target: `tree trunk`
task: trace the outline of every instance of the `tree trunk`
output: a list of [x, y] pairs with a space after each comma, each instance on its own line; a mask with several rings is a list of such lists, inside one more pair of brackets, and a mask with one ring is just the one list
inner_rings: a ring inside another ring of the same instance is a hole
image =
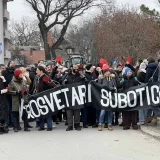
[[51, 50], [48, 44], [48, 36], [47, 38], [48, 34], [48, 30], [44, 28], [46, 27], [42, 25], [44, 24], [39, 24], [39, 26], [42, 37], [44, 45], [45, 55], [45, 59], [47, 60], [51, 60], [52, 59], [51, 56]]

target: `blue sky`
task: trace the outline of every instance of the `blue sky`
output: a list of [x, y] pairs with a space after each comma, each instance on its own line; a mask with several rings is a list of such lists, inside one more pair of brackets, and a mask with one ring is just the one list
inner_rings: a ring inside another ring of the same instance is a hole
[[[11, 19], [18, 20], [20, 20], [23, 16], [27, 16], [35, 18], [36, 16], [35, 14], [30, 7], [25, 1], [26, 0], [14, 0], [13, 2], [9, 2], [8, 5], [8, 10], [10, 13]], [[160, 4], [158, 4], [158, 0], [116, 0], [117, 4], [117, 5], [121, 5], [130, 4], [138, 7], [142, 4], [144, 4], [149, 7], [151, 8], [155, 8], [160, 11]]]

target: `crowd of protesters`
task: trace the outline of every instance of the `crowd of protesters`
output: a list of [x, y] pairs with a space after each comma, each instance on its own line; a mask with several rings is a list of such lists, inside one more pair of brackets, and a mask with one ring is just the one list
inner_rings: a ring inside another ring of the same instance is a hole
[[[55, 63], [57, 64], [50, 63], [46, 66], [43, 61], [39, 61], [37, 65], [32, 65], [28, 68], [20, 67], [15, 69], [15, 65], [13, 61], [10, 61], [7, 66], [0, 66], [0, 134], [7, 133], [12, 127], [15, 133], [21, 130], [20, 118], [24, 121], [24, 131], [29, 132], [33, 126], [29, 125], [27, 117], [27, 112], [23, 113], [22, 117], [20, 117], [20, 107], [23, 98], [23, 105], [27, 105], [28, 101], [28, 95], [36, 94], [61, 85], [68, 84], [73, 84], [79, 82], [88, 81], [92, 81], [94, 80], [98, 83], [108, 87], [110, 91], [116, 92], [119, 90], [125, 89], [145, 83], [151, 81], [155, 82], [160, 80], [160, 76], [159, 61], [156, 61], [152, 56], [147, 59], [143, 60], [137, 60], [136, 66], [132, 66], [128, 61], [125, 65], [119, 64], [113, 68], [106, 64], [102, 64], [100, 63], [96, 65], [89, 64], [83, 65], [74, 64], [67, 68], [60, 63]], [[125, 111], [121, 113], [97, 109], [92, 107], [93, 106], [89, 106], [81, 109], [74, 109], [60, 110], [57, 114], [53, 116], [49, 116], [45, 119], [40, 119], [42, 118], [36, 120], [36, 127], [38, 127], [38, 131], [42, 131], [46, 129], [48, 131], [52, 131], [53, 123], [58, 124], [65, 120], [67, 127], [66, 131], [70, 131], [74, 129], [79, 131], [83, 128], [87, 128], [91, 126], [96, 129], [97, 126], [98, 131], [102, 131], [103, 127], [109, 129], [107, 130], [112, 131], [114, 126], [118, 125], [123, 127], [123, 130], [127, 130], [132, 127], [134, 130], [138, 130], [138, 125], [144, 125], [153, 121], [156, 123], [156, 119], [160, 114], [160, 109], [149, 110], [129, 111]], [[83, 126], [79, 125], [82, 121]], [[45, 127], [47, 124], [47, 128]]]

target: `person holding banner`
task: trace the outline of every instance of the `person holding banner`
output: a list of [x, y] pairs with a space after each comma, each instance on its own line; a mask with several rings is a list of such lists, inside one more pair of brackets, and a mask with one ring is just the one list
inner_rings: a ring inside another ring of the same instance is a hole
[[[66, 131], [70, 131], [73, 130], [73, 115], [74, 117], [74, 126], [77, 131], [80, 131], [81, 130], [80, 123], [80, 109], [67, 109], [66, 114], [67, 112], [67, 116], [68, 128], [67, 127]], [[78, 82], [82, 82], [85, 81], [85, 76], [83, 76], [79, 73], [79, 69], [78, 65], [75, 64], [71, 66], [71, 72], [68, 73], [68, 75], [66, 75], [64, 80], [62, 80], [66, 83], [64, 84], [73, 84]]]
[[[130, 129], [131, 123], [133, 128], [133, 129], [137, 130], [138, 128], [137, 121], [138, 123], [138, 118], [137, 111], [124, 111], [123, 114], [123, 130], [127, 130]], [[123, 89], [127, 89], [134, 86], [137, 86], [139, 83], [137, 79], [133, 74], [133, 71], [129, 68], [125, 68], [123, 77], [120, 83], [122, 84]]]
[[[45, 91], [52, 88], [55, 88], [56, 86], [46, 74], [46, 71], [44, 67], [42, 66], [38, 66], [36, 73], [37, 73], [38, 77], [36, 84], [36, 89], [38, 94], [39, 93]], [[47, 127], [48, 125], [47, 131], [52, 131], [52, 116], [48, 116], [47, 119]], [[44, 119], [40, 119], [40, 129], [39, 127], [38, 131], [42, 131], [45, 130], [44, 125]]]
[[[104, 78], [99, 80], [98, 83], [102, 84], [103, 85], [107, 86], [107, 88], [111, 91], [116, 92], [117, 90], [117, 85], [116, 78], [114, 72], [111, 68], [107, 68], [109, 69], [104, 70]], [[102, 125], [104, 121], [105, 114], [107, 114], [108, 118], [108, 122], [107, 120], [108, 126], [108, 130], [111, 131], [113, 130], [112, 125], [113, 116], [113, 112], [111, 111], [101, 110], [100, 114], [99, 119], [98, 131], [102, 131]]]

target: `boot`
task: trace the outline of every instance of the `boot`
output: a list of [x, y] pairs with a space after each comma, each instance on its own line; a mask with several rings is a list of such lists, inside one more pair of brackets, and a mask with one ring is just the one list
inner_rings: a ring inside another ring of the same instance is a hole
[[108, 130], [111, 131], [113, 130], [112, 125], [113, 124], [108, 124]]
[[131, 128], [128, 126], [123, 126], [123, 130], [129, 130]]
[[73, 130], [73, 126], [69, 126], [66, 130], [67, 131], [69, 131]]
[[98, 131], [102, 131], [102, 123], [99, 123], [98, 126]]
[[14, 128], [14, 132], [18, 132], [18, 128]]
[[151, 123], [151, 122], [153, 118], [152, 116], [147, 116], [145, 120], [145, 123]]
[[80, 124], [75, 124], [75, 130], [80, 131], [81, 131], [81, 127]]
[[7, 131], [3, 125], [2, 127], [2, 131], [5, 135], [6, 134], [8, 133], [8, 129]]
[[138, 130], [138, 125], [133, 125], [133, 129], [136, 130]]
[[85, 123], [83, 123], [83, 128], [88, 128], [88, 125]]
[[24, 128], [25, 133], [26, 132], [30, 132], [31, 131], [27, 128]]

